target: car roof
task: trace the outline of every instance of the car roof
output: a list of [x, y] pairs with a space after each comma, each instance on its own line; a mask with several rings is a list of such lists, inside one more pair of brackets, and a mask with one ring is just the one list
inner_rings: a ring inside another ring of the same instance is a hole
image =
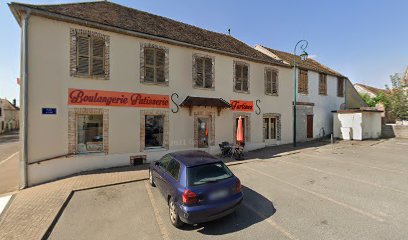
[[220, 162], [221, 160], [206, 152], [198, 150], [187, 150], [185, 151], [180, 151], [169, 153], [173, 158], [179, 161], [187, 167], [197, 166], [200, 165], [212, 163]]

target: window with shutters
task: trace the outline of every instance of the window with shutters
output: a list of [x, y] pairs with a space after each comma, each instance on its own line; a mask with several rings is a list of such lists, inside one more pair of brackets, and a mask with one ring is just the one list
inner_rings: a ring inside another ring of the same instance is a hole
[[327, 95], [327, 76], [328, 75], [321, 73], [319, 75], [319, 94], [322, 95]]
[[109, 79], [109, 37], [105, 35], [87, 30], [77, 29], [71, 29], [70, 33], [71, 37], [70, 58], [70, 70], [71, 76], [80, 77], [85, 77], [99, 79]]
[[306, 70], [299, 69], [298, 89], [298, 93], [308, 94], [308, 71]]
[[164, 85], [168, 85], [168, 49], [164, 47], [149, 43], [141, 43], [141, 58], [140, 65], [141, 81], [142, 83]]
[[266, 68], [265, 71], [265, 93], [266, 95], [270, 95], [277, 96], [278, 94], [278, 70], [274, 69]]
[[242, 62], [234, 61], [234, 70], [233, 68], [234, 74], [234, 91], [236, 92], [249, 93], [249, 64]]
[[214, 89], [215, 85], [214, 74], [214, 57], [209, 56], [200, 54], [194, 54], [193, 57], [193, 87], [196, 88]]
[[337, 96], [340, 97], [344, 97], [344, 79], [339, 77], [338, 79], [337, 77]]

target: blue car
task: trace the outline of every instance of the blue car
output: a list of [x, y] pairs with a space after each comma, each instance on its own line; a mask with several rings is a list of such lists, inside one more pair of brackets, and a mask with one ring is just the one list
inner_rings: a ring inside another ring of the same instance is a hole
[[158, 161], [151, 163], [149, 169], [149, 181], [152, 186], [157, 186], [168, 203], [171, 223], [176, 227], [181, 227], [184, 223], [191, 224], [196, 224], [211, 221], [227, 215], [233, 212], [239, 205], [243, 199], [240, 180], [234, 175], [222, 161], [211, 155], [203, 151], [190, 150], [192, 151], [180, 151], [167, 154]]

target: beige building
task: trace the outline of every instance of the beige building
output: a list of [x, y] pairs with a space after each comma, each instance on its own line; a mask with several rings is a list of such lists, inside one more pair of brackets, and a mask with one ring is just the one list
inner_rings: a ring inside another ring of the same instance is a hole
[[[292, 67], [286, 62], [271, 57], [226, 34], [217, 33], [105, 1], [84, 3], [55, 5], [31, 5], [12, 3], [10, 7], [22, 29], [23, 55], [22, 64], [22, 106], [25, 112], [22, 135], [22, 163], [27, 165], [22, 180], [29, 185], [36, 184], [80, 171], [116, 166], [127, 165], [133, 162], [156, 160], [168, 152], [185, 149], [201, 149], [215, 154], [220, 152], [218, 144], [224, 141], [234, 143], [237, 119], [241, 116], [244, 120], [245, 150], [251, 150], [267, 146], [284, 144], [292, 142]], [[345, 98], [336, 96], [337, 104], [327, 107], [327, 112], [338, 109]], [[309, 139], [320, 136], [314, 133]]]
[[19, 107], [17, 107], [15, 98], [12, 103], [9, 100], [5, 99], [0, 99], [0, 133], [7, 132], [20, 129], [19, 128]]

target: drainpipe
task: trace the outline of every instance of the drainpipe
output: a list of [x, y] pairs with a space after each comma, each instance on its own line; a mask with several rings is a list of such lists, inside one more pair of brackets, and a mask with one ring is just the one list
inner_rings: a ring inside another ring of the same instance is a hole
[[30, 15], [28, 11], [23, 14], [21, 26], [22, 26], [22, 62], [22, 70], [21, 75], [22, 83], [20, 86], [20, 96], [21, 100], [20, 107], [20, 114], [22, 114], [22, 121], [20, 121], [21, 126], [20, 131], [20, 142], [21, 146], [20, 151], [20, 189], [26, 188], [28, 184], [27, 179], [27, 171], [28, 157], [27, 146], [28, 138], [27, 140], [28, 128], [28, 67], [28, 23]]

